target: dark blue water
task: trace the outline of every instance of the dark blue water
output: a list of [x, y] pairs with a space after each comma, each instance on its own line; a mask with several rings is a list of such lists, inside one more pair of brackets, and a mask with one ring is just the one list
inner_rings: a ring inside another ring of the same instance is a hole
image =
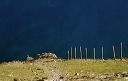
[[128, 57], [128, 6], [128, 0], [0, 0], [0, 62], [6, 61], [19, 60], [23, 60], [27, 55], [32, 56], [34, 56], [39, 53], [46, 52], [51, 52], [62, 58], [67, 58], [67, 52], [70, 48], [71, 46], [74, 47], [80, 47], [78, 46], [87, 47], [89, 50], [89, 56], [91, 59], [92, 55], [92, 48], [96, 47], [96, 58], [100, 58], [100, 53], [102, 45], [104, 48], [105, 54], [105, 58], [112, 58], [111, 48], [113, 44], [114, 45], [117, 53], [117, 57], [119, 57], [119, 45], [121, 41], [123, 44], [123, 55], [124, 57]]

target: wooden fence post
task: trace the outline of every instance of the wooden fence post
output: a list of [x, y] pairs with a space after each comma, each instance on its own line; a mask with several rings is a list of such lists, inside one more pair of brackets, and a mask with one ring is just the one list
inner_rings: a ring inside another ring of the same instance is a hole
[[68, 50], [68, 61], [70, 58], [70, 52]]
[[95, 56], [96, 52], [95, 54], [95, 48], [93, 48], [94, 58], [95, 61]]
[[116, 58], [115, 49], [113, 45], [112, 47], [113, 55], [114, 57], [114, 61]]
[[120, 43], [120, 58], [122, 61], [122, 43]]
[[80, 45], [80, 59], [82, 59], [82, 49]]
[[72, 59], [72, 48], [71, 46], [70, 52], [70, 56], [71, 58], [69, 59]]
[[87, 60], [87, 48], [85, 48], [85, 57]]
[[102, 61], [104, 58], [103, 59], [104, 56], [104, 48], [102, 46]]
[[76, 48], [75, 46], [74, 57], [76, 60]]

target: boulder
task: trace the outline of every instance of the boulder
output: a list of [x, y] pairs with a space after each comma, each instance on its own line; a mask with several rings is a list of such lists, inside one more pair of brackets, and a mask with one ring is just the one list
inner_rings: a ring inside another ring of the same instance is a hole
[[39, 54], [34, 58], [37, 59], [42, 59], [46, 58], [57, 59], [58, 58], [55, 54], [51, 53], [41, 53], [43, 54]]
[[31, 57], [27, 57], [26, 60], [27, 61], [31, 61], [35, 59]]

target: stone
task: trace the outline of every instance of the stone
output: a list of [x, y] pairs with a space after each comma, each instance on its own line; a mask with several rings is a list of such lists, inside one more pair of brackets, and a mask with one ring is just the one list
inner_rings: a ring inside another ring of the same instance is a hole
[[65, 78], [61, 76], [59, 79], [63, 79]]
[[42, 77], [42, 80], [47, 79], [49, 78], [47, 77]]
[[124, 77], [124, 79], [128, 79], [128, 77]]
[[14, 76], [10, 74], [7, 76], [12, 77]]
[[104, 75], [98, 77], [102, 79], [108, 77]]
[[85, 72], [88, 74], [89, 74], [89, 72]]
[[79, 73], [74, 74], [77, 75], [77, 76], [81, 74]]
[[116, 75], [119, 79], [121, 76], [120, 74], [115, 74], [115, 77]]
[[81, 70], [81, 72], [84, 72], [84, 70]]
[[127, 74], [128, 72], [122, 72], [122, 74]]
[[43, 54], [39, 54], [34, 58], [37, 59], [44, 59], [44, 58], [57, 59], [58, 58], [55, 54], [51, 53], [41, 53]]
[[123, 72], [121, 73], [122, 77], [128, 77], [128, 73], [127, 72]]
[[121, 74], [123, 78], [124, 77], [128, 77], [128, 74]]
[[28, 56], [26, 59], [26, 61], [31, 61], [35, 59], [33, 58]]
[[68, 73], [64, 75], [70, 75]]
[[22, 81], [20, 79], [14, 78], [14, 81]]
[[38, 70], [42, 70], [44, 69], [38, 68], [36, 69]]

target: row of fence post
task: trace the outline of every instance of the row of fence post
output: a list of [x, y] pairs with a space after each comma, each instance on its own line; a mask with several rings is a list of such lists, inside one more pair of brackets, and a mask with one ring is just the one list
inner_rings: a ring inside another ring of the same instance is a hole
[[[77, 58], [77, 51], [75, 46], [74, 51], [74, 58], [73, 57], [73, 48], [71, 47], [69, 52], [68, 50], [68, 60], [73, 59], [78, 59]], [[122, 47], [122, 43], [120, 43], [120, 59], [122, 60], [123, 59], [122, 54], [123, 54]], [[115, 48], [113, 45], [112, 47], [113, 58], [115, 61], [116, 57]], [[83, 55], [82, 48], [80, 45], [79, 53], [80, 51], [79, 55], [80, 53], [80, 59], [83, 59]], [[86, 59], [88, 59], [88, 52], [87, 48], [84, 48], [85, 58]], [[102, 46], [101, 51], [101, 59], [104, 59], [104, 48]], [[97, 49], [93, 48], [93, 58], [95, 61], [96, 57], [96, 50]]]

